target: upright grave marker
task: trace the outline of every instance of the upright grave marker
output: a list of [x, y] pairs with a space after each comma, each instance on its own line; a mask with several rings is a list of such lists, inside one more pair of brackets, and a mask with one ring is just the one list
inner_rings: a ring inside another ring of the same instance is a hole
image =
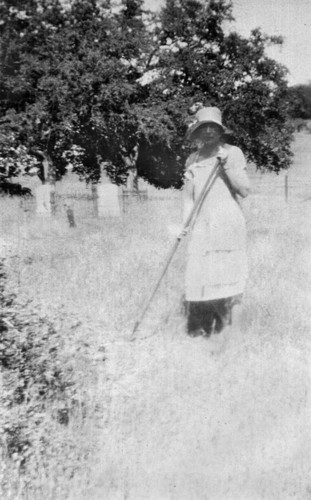
[[97, 201], [98, 217], [120, 217], [121, 215], [120, 205], [119, 198], [119, 190], [117, 185], [112, 184], [108, 176], [103, 172], [100, 184], [97, 184]]
[[52, 186], [49, 184], [44, 184], [37, 187], [35, 192], [36, 200], [36, 212], [38, 215], [47, 216], [51, 216], [52, 212], [51, 196], [52, 192]]

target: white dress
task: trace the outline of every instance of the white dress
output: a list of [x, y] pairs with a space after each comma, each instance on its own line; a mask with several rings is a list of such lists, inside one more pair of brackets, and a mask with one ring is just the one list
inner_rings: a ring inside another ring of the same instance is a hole
[[[188, 257], [186, 269], [186, 301], [207, 301], [236, 296], [243, 293], [247, 276], [246, 233], [245, 220], [236, 196], [222, 177], [218, 176], [216, 181], [204, 202], [193, 228], [188, 249]], [[217, 160], [216, 156], [196, 162], [189, 162], [186, 172], [186, 178], [193, 183], [194, 193], [194, 200], [199, 195]], [[224, 169], [242, 180], [247, 179], [245, 158], [241, 150], [234, 146], [227, 146], [228, 156]]]

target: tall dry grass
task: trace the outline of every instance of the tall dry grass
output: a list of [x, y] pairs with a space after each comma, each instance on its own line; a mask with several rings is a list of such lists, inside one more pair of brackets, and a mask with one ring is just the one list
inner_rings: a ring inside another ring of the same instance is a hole
[[[158, 196], [146, 201], [131, 200], [121, 219], [98, 219], [88, 216], [78, 219], [76, 228], [69, 228], [61, 212], [54, 218], [37, 218], [32, 212], [23, 212], [19, 200], [0, 198], [2, 249], [10, 289], [17, 293], [20, 303], [30, 301], [32, 310], [51, 321], [63, 336], [58, 362], [70, 368], [75, 386], [75, 398], [79, 403], [66, 426], [55, 420], [55, 408], [51, 402], [46, 407], [40, 426], [31, 430], [32, 452], [25, 470], [21, 471], [19, 462], [2, 453], [0, 498], [14, 499], [52, 499], [77, 498], [86, 488], [90, 477], [91, 457], [95, 455], [110, 400], [110, 384], [105, 371], [105, 357], [110, 344], [127, 342], [135, 322], [158, 276], [165, 257], [174, 239], [169, 228], [181, 221], [181, 195], [177, 192], [159, 192]], [[250, 351], [299, 351], [299, 357], [310, 353], [309, 329], [310, 293], [311, 270], [310, 265], [310, 203], [296, 193], [286, 205], [282, 191], [267, 189], [256, 174], [252, 177], [256, 189], [244, 206], [249, 234], [249, 278], [240, 325], [240, 342], [234, 353], [243, 357]], [[156, 335], [160, 331], [179, 339], [185, 336], [182, 309], [183, 279], [185, 244], [182, 245], [141, 327], [140, 336]], [[299, 166], [305, 142], [296, 153]], [[50, 438], [45, 449], [41, 446], [47, 434]], [[22, 404], [18, 410], [21, 414], [27, 410]]]
[[[15, 199], [1, 198], [0, 202], [2, 206], [1, 233], [3, 237], [1, 249], [7, 281], [7, 292], [16, 294], [18, 298], [17, 310], [23, 308], [27, 322], [33, 322], [33, 312], [53, 324], [59, 335], [59, 350], [55, 363], [60, 364], [70, 375], [70, 382], [73, 386], [74, 407], [69, 407], [70, 415], [69, 422], [64, 425], [59, 421], [59, 413], [66, 402], [48, 401], [44, 408], [44, 415], [39, 415], [27, 429], [27, 436], [31, 444], [24, 467], [18, 453], [7, 453], [5, 445], [2, 459], [1, 498], [67, 498], [69, 494], [75, 497], [72, 479], [74, 475], [85, 486], [89, 480], [88, 457], [93, 453], [97, 443], [101, 416], [110, 399], [105, 386], [105, 352], [109, 343], [126, 339], [144, 300], [154, 281], [170, 240], [163, 220], [159, 215], [159, 206], [162, 206], [162, 215], [167, 221], [178, 219], [178, 199], [165, 195], [163, 200], [144, 203], [134, 201], [121, 220], [85, 218], [79, 221], [76, 229], [69, 228], [66, 219], [60, 216], [50, 219], [36, 217], [31, 213], [23, 212], [20, 201]], [[29, 408], [33, 403], [35, 413], [39, 411], [33, 398], [0, 416], [5, 426], [11, 412], [12, 419], [22, 422], [27, 419]], [[3, 385], [8, 392], [9, 384], [8, 380]], [[19, 384], [18, 380], [10, 380], [11, 384]], [[6, 380], [7, 369], [2, 371]], [[3, 444], [8, 440], [4, 434]], [[27, 451], [20, 450], [21, 455]]]

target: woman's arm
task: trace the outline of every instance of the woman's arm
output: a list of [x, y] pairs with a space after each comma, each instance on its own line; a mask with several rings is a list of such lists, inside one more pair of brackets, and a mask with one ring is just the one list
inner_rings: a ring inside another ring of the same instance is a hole
[[183, 197], [183, 222], [184, 224], [187, 220], [190, 214], [193, 207], [194, 199], [194, 189], [192, 181], [188, 178], [186, 177], [184, 184]]
[[231, 147], [228, 152], [228, 156], [223, 168], [225, 177], [230, 185], [230, 189], [232, 189], [233, 193], [237, 194], [245, 198], [249, 193], [250, 189], [250, 184], [248, 176], [246, 170], [246, 161], [244, 155], [240, 149], [236, 147]]

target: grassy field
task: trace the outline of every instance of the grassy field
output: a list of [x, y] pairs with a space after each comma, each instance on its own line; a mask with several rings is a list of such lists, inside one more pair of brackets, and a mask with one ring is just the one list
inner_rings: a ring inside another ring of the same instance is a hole
[[[299, 134], [293, 146], [294, 163], [289, 175], [288, 204], [284, 198], [284, 176], [264, 175], [251, 171], [253, 190], [243, 207], [247, 221], [249, 240], [249, 278], [243, 306], [236, 324], [217, 339], [187, 338], [182, 304], [185, 243], [181, 247], [157, 296], [134, 342], [128, 342], [133, 326], [161, 268], [161, 264], [174, 239], [171, 228], [181, 220], [181, 195], [177, 192], [154, 192], [148, 201], [131, 201], [121, 219], [97, 219], [80, 210], [76, 228], [69, 228], [62, 211], [50, 219], [36, 217], [31, 211], [25, 211], [18, 200], [2, 198], [0, 228], [2, 238], [1, 249], [9, 288], [17, 293], [19, 302], [53, 323], [60, 334], [59, 362], [68, 369], [79, 405], [74, 408], [66, 425], [55, 419], [55, 402], [46, 406], [44, 422], [34, 434], [34, 444], [28, 468], [21, 474], [20, 464], [3, 454], [1, 498], [16, 499], [160, 499], [210, 500], [311, 499], [310, 370], [310, 333], [311, 154], [310, 135]], [[46, 431], [50, 438], [44, 450], [40, 444]]]

